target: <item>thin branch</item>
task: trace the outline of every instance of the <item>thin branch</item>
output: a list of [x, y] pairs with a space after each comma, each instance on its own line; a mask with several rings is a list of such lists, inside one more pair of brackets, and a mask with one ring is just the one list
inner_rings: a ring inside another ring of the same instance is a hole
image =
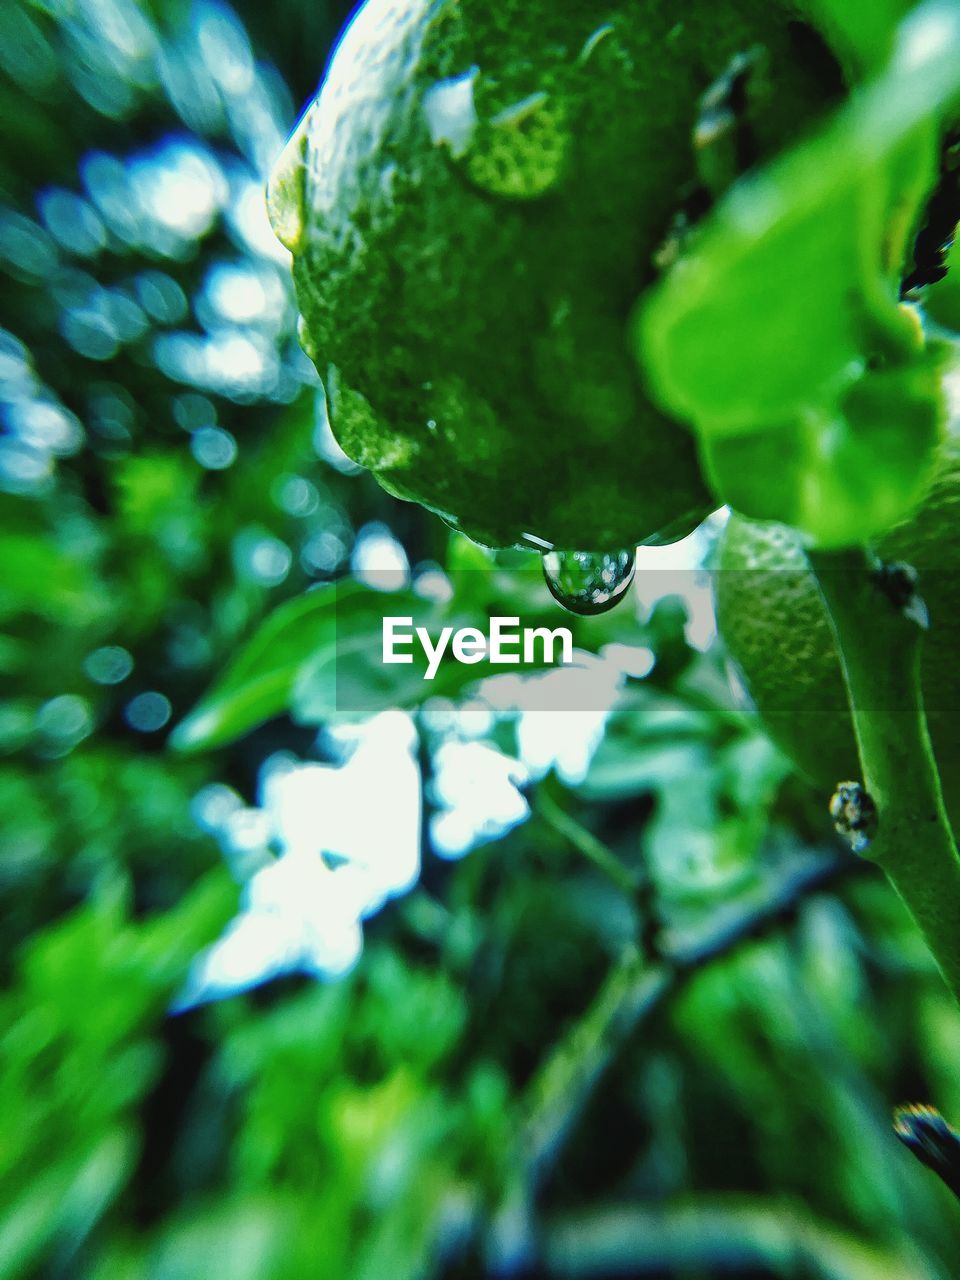
[[536, 796], [536, 810], [545, 822], [613, 883], [621, 892], [630, 897], [635, 897], [639, 886], [639, 878], [627, 868], [605, 844], [561, 807], [545, 788], [541, 787]]
[[658, 962], [649, 965], [636, 947], [628, 947], [577, 1026], [548, 1056], [529, 1088], [522, 1134], [523, 1148], [532, 1184], [543, 1178], [612, 1059], [625, 1041], [687, 977], [791, 918], [804, 901], [860, 865], [851, 858], [830, 857], [809, 862], [789, 873], [757, 903], [732, 911], [693, 940], [675, 944], [663, 952]]
[[812, 1273], [824, 1280], [938, 1280], [942, 1273], [914, 1247], [907, 1252], [875, 1249], [861, 1239], [820, 1222], [802, 1207], [786, 1202], [775, 1207], [736, 1197], [701, 1197], [655, 1209], [626, 1204], [568, 1218], [545, 1226], [540, 1254], [547, 1274], [572, 1280], [584, 1280], [588, 1277], [638, 1277], [665, 1273], [742, 1275], [762, 1269], [785, 1277]]

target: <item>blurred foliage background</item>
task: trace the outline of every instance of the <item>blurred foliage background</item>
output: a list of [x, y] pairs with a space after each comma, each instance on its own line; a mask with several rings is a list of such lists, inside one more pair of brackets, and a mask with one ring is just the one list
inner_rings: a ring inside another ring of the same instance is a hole
[[[263, 182], [319, 73], [348, 5], [9, 0], [0, 10], [0, 414], [0, 680], [0, 830], [4, 989], [0, 1070], [0, 1276], [133, 1280], [576, 1276], [921, 1278], [957, 1275], [960, 1216], [951, 1195], [895, 1142], [889, 1119], [895, 1102], [924, 1099], [960, 1117], [960, 1018], [892, 891], [833, 845], [821, 807], [727, 690], [722, 653], [703, 628], [704, 582], [677, 560], [651, 560], [633, 605], [578, 627], [578, 644], [601, 655], [610, 696], [601, 712], [521, 714], [458, 686], [428, 700], [379, 689], [382, 707], [404, 701], [426, 794], [419, 879], [383, 891], [398, 898], [366, 921], [363, 957], [339, 979], [274, 937], [214, 981], [201, 959], [250, 906], [250, 881], [294, 840], [263, 779], [323, 764], [341, 780], [345, 750], [311, 685], [290, 703], [280, 641], [267, 635], [285, 693], [247, 711], [222, 701], [222, 745], [178, 754], [167, 737], [274, 609], [351, 571], [373, 592], [377, 558], [413, 587], [465, 570], [488, 611], [560, 618], [525, 560], [488, 561], [417, 509], [391, 501], [339, 453], [329, 434], [317, 377], [299, 348], [287, 260], [265, 223]], [[377, 769], [330, 795], [355, 811], [381, 802]], [[321, 850], [324, 813], [304, 820]], [[360, 634], [376, 611], [358, 609], [350, 625]]]

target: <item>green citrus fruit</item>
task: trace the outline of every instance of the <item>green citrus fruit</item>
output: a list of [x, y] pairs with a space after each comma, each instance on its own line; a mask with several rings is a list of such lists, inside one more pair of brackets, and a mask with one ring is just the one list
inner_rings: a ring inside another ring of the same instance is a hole
[[[810, 779], [830, 792], [839, 780], [857, 779], [861, 774], [839, 658], [825, 607], [796, 534], [786, 526], [751, 521], [735, 515], [730, 518], [718, 549], [714, 579], [718, 624], [730, 657], [772, 738]], [[937, 475], [925, 502], [908, 521], [894, 528], [876, 545], [883, 559], [909, 562], [919, 571], [919, 588], [931, 620], [921, 651], [921, 680], [930, 733], [941, 774], [946, 804], [955, 823], [960, 819], [960, 537], [960, 437], [951, 435], [943, 446]]]
[[633, 303], [655, 276], [659, 249], [676, 243], [676, 219], [694, 195], [790, 143], [844, 91], [844, 73], [824, 42], [788, 1], [614, 0], [600, 6], [567, 0], [367, 0], [342, 39], [319, 95], [277, 169], [269, 196], [274, 227], [293, 254], [304, 344], [324, 379], [332, 427], [343, 448], [395, 495], [420, 502], [483, 543], [605, 549], [672, 539], [690, 530], [711, 504], [698, 468], [693, 437], [651, 405], [629, 349], [626, 326]]

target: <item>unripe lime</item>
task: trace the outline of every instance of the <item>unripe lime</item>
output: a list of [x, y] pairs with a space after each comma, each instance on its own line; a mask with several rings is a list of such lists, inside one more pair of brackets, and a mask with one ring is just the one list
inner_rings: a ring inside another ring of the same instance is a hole
[[[607, 549], [672, 539], [686, 533], [710, 507], [691, 435], [652, 406], [628, 345], [627, 320], [638, 295], [654, 279], [659, 248], [670, 241], [676, 218], [736, 139], [741, 164], [761, 161], [795, 138], [843, 91], [843, 75], [827, 47], [787, 0], [687, 0], [615, 0], [603, 6], [563, 0], [369, 0], [359, 11], [333, 58], [326, 82], [273, 179], [270, 210], [277, 232], [292, 252], [305, 344], [324, 380], [333, 430], [349, 456], [370, 469], [391, 493], [422, 503], [485, 544]], [[701, 97], [719, 81], [717, 118], [704, 121]], [[733, 66], [741, 77], [724, 99], [723, 78]]]
[[[861, 771], [838, 653], [824, 604], [797, 535], [785, 526], [756, 522], [732, 515], [721, 539], [714, 578], [718, 625], [729, 654], [770, 735], [801, 770], [829, 794], [839, 780], [860, 778]], [[943, 784], [945, 801], [955, 824], [960, 820], [960, 475], [960, 438], [952, 434], [943, 446], [937, 476], [925, 502], [908, 521], [891, 530], [875, 548], [883, 559], [909, 563], [919, 572], [918, 588], [929, 613], [929, 628], [921, 644], [921, 682], [929, 729]]]

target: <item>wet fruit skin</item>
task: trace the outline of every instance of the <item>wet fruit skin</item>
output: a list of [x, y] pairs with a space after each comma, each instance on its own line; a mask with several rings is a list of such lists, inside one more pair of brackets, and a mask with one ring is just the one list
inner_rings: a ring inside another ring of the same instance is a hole
[[319, 99], [273, 179], [270, 216], [293, 256], [304, 343], [324, 379], [332, 427], [343, 448], [398, 497], [417, 500], [485, 544], [607, 549], [675, 539], [689, 531], [712, 505], [699, 472], [692, 435], [651, 406], [627, 344], [626, 321], [637, 296], [655, 276], [654, 258], [697, 180], [693, 144], [700, 97], [742, 51], [760, 46], [767, 94], [749, 128], [758, 161], [795, 139], [842, 92], [843, 76], [825, 48], [809, 56], [814, 35], [791, 4], [760, 0], [621, 1], [603, 7], [572, 0], [368, 0], [341, 43]]
[[[828, 796], [838, 781], [861, 777], [840, 663], [826, 611], [796, 534], [785, 526], [755, 522], [732, 515], [718, 548], [714, 580], [719, 628], [729, 655], [772, 738]], [[960, 437], [951, 433], [943, 447], [937, 475], [927, 499], [910, 520], [890, 531], [875, 547], [882, 559], [907, 562], [919, 571], [919, 589], [931, 621], [921, 649], [921, 680], [930, 734], [941, 775], [945, 799], [955, 830], [960, 822], [960, 492]]]

